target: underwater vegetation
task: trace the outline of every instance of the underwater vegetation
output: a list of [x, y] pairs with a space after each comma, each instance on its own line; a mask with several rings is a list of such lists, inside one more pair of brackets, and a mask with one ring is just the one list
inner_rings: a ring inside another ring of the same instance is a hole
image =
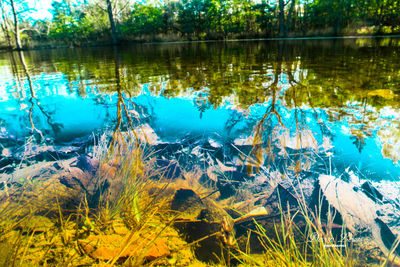
[[[357, 219], [365, 220], [354, 212], [345, 213], [335, 203], [324, 184], [328, 178], [330, 182], [345, 183], [340, 179], [335, 179], [328, 175], [323, 175], [316, 179], [324, 190], [313, 190], [323, 194], [315, 198], [319, 203], [310, 204], [306, 186], [297, 185], [287, 186], [288, 181], [294, 181], [300, 177], [269, 177], [243, 173], [247, 180], [255, 179], [253, 186], [230, 167], [216, 158], [210, 158], [205, 171], [201, 164], [182, 167], [179, 162], [160, 157], [161, 149], [145, 141], [144, 132], [130, 130], [126, 132], [116, 131], [110, 136], [103, 135], [88, 153], [64, 160], [43, 162], [27, 166], [21, 165], [7, 182], [2, 180], [0, 204], [0, 259], [3, 266], [69, 265], [76, 266], [88, 265], [145, 266], [360, 266], [367, 264], [384, 265], [396, 260], [398, 239], [389, 241], [387, 251], [380, 248], [380, 241], [387, 247], [387, 239], [380, 237], [367, 241], [370, 236], [366, 230], [356, 237], [350, 229], [358, 227]], [[362, 192], [371, 192], [370, 197], [385, 199], [372, 185]], [[390, 230], [381, 220], [381, 234]]]

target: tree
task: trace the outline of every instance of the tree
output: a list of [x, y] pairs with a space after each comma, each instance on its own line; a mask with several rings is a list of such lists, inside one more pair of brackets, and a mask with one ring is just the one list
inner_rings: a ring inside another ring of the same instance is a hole
[[[13, 31], [14, 36], [15, 40], [15, 45], [17, 50], [22, 50], [22, 47], [20, 34], [22, 30], [20, 28], [20, 21], [22, 14], [26, 13], [27, 11], [31, 11], [34, 9], [29, 6], [33, 2], [28, 2], [24, 0], [9, 0], [10, 9], [14, 24]], [[4, 4], [6, 2], [4, 1], [5, 0], [1, 1], [1, 6], [2, 16], [3, 24], [2, 22], [3, 31], [7, 29], [8, 29], [7, 23], [8, 23], [7, 15], [8, 11]], [[8, 40], [8, 37], [6, 33], [6, 37]]]
[[291, 4], [289, 10], [289, 11], [286, 22], [285, 32], [285, 36], [286, 38], [289, 34], [290, 27], [291, 23], [292, 15], [294, 9], [295, 3], [296, 5], [296, 0], [291, 0]]
[[111, 28], [112, 40], [113, 45], [116, 45], [117, 43], [117, 30], [114, 18], [112, 4], [111, 5], [111, 0], [106, 0], [107, 4], [107, 11], [110, 23]]
[[136, 34], [148, 34], [153, 35], [161, 32], [163, 28], [163, 14], [161, 9], [155, 6], [149, 5], [139, 4], [135, 4], [134, 9], [132, 13], [132, 17], [131, 26]]
[[284, 9], [285, 7], [284, 0], [279, 0], [279, 37], [284, 37], [285, 33], [285, 24], [284, 26], [285, 20]]
[[16, 6], [14, 0], [10, 0], [10, 2], [12, 10], [14, 21], [14, 32], [16, 44], [16, 48], [17, 50], [21, 50], [22, 48], [21, 42], [19, 34], [19, 21]]
[[6, 1], [0, 0], [0, 7], [2, 16], [1, 19], [1, 26], [5, 37], [7, 41], [8, 46], [11, 47], [12, 47], [12, 44], [10, 35], [8, 27], [8, 19], [5, 8], [4, 3]]
[[[290, 28], [290, 24], [294, 7], [296, 2], [295, 0], [287, 0], [289, 1], [285, 3], [284, 0], [279, 0], [279, 37], [287, 37], [289, 33]], [[285, 7], [290, 3], [291, 3], [289, 9], [287, 17], [285, 23]]]

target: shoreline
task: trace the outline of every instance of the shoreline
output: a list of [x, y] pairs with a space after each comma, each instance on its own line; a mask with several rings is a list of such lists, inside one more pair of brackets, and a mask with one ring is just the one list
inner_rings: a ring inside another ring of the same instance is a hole
[[[393, 35], [361, 35], [339, 36], [322, 36], [300, 37], [288, 37], [282, 38], [278, 37], [264, 38], [257, 38], [235, 39], [213, 40], [190, 40], [168, 41], [122, 41], [115, 46], [149, 45], [181, 44], [204, 43], [217, 43], [240, 42], [274, 41], [286, 41], [321, 40], [362, 39], [371, 39], [394, 38], [400, 38], [400, 34], [395, 34]], [[24, 47], [21, 51], [41, 50], [56, 49], [70, 49], [79, 48], [102, 47], [113, 47], [114, 45], [110, 42], [100, 43], [102, 42], [89, 42], [82, 45], [77, 45], [59, 44], [61, 45], [43, 44], [35, 45], [31, 47]], [[18, 51], [14, 48], [11, 48], [7, 46], [0, 46], [0, 52], [5, 52]]]

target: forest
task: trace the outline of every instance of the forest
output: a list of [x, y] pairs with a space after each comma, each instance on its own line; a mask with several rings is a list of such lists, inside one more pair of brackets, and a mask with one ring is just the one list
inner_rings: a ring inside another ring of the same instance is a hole
[[32, 9], [28, 0], [0, 0], [1, 8], [1, 32], [0, 41], [3, 48], [12, 47], [20, 50], [24, 47], [47, 46], [83, 46], [93, 44], [111, 44], [150, 41], [182, 41], [269, 38], [320, 37], [366, 35], [391, 35], [400, 34], [400, 0], [178, 0], [156, 1], [106, 0], [84, 0], [52, 1], [52, 19], [32, 20], [27, 15]]

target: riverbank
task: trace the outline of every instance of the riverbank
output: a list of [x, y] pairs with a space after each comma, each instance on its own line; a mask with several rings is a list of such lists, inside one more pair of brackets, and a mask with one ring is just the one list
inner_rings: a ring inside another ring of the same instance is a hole
[[[121, 40], [117, 46], [126, 46], [140, 44], [170, 44], [201, 43], [224, 42], [243, 42], [266, 41], [286, 41], [309, 40], [322, 40], [361, 39], [370, 39], [393, 38], [399, 38], [400, 34], [394, 34], [392, 35], [360, 35], [338, 36], [312, 36], [280, 38], [279, 37], [267, 38], [236, 38], [220, 40], [221, 39], [201, 40], [197, 40], [195, 39], [191, 40], [160, 39], [156, 41], [151, 39], [147, 40], [139, 40], [133, 41]], [[71, 43], [71, 44], [61, 42], [61, 43], [54, 42], [46, 43], [41, 43], [25, 44], [22, 50], [45, 50], [50, 49], [73, 48], [107, 47], [113, 46], [112, 42], [103, 41], [105, 42], [102, 42]], [[6, 45], [0, 45], [0, 51], [5, 51], [14, 50], [13, 48]]]

